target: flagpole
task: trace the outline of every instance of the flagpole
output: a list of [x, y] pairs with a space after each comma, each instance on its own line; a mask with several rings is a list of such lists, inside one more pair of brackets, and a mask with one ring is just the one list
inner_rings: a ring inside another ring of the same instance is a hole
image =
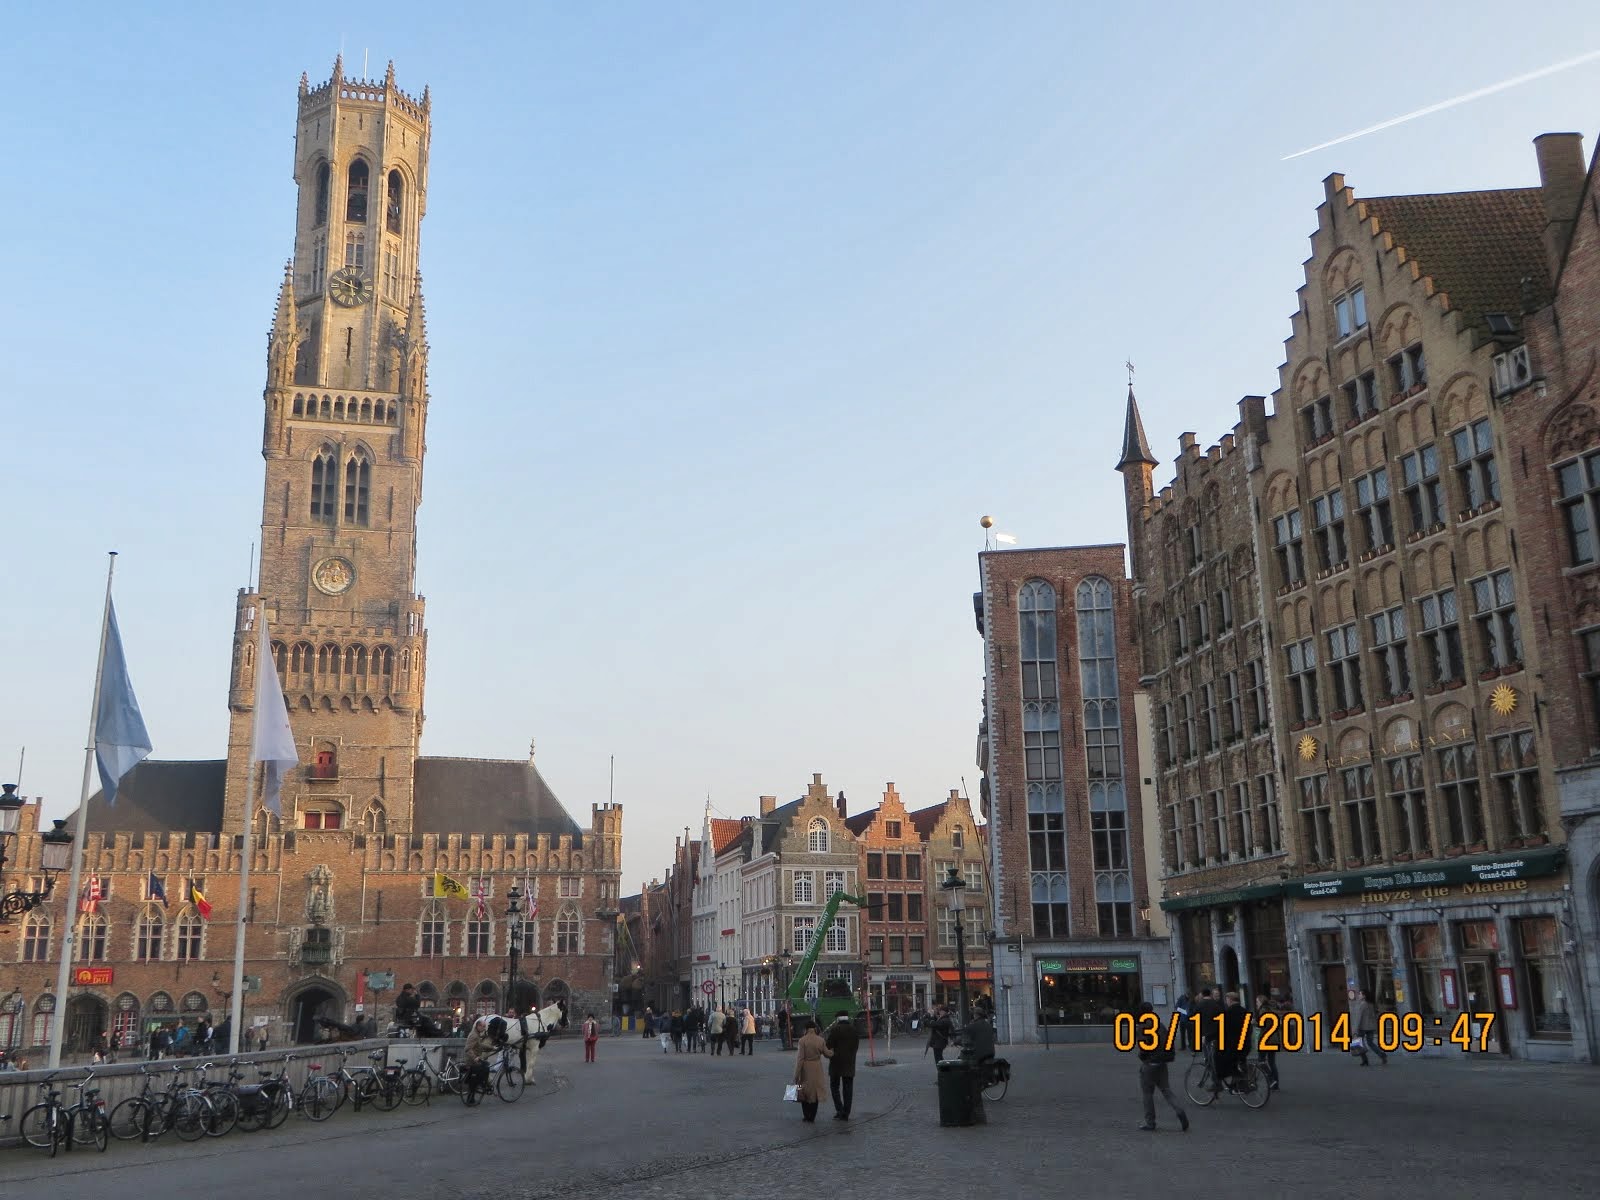
[[[249, 877], [253, 848], [251, 844], [252, 821], [257, 774], [256, 764], [252, 761], [246, 791], [239, 877], [239, 894], [236, 921], [236, 939], [233, 968], [230, 1014], [229, 1055], [240, 1053], [246, 929], [248, 913]], [[259, 656], [255, 666], [258, 672], [273, 666], [269, 661], [262, 661]], [[264, 610], [258, 617], [259, 621], [265, 619]]]
[[75, 940], [76, 904], [81, 882], [88, 809], [95, 764], [96, 739], [101, 687], [110, 617], [112, 586], [117, 552], [111, 551], [109, 557], [102, 627], [88, 730], [83, 777], [77, 815], [61, 948], [61, 959], [58, 967], [48, 1062], [49, 1070], [59, 1070], [63, 1048], [71, 965]]

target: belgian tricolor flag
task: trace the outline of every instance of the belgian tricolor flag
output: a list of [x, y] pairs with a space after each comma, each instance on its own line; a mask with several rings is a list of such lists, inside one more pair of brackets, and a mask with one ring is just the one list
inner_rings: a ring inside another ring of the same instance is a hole
[[209, 920], [212, 914], [212, 906], [206, 899], [201, 889], [192, 878], [189, 882], [189, 897], [202, 919]]

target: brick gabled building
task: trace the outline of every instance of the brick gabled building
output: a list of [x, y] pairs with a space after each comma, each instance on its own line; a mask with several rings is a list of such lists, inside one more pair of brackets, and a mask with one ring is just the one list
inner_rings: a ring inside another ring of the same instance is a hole
[[1512, 322], [1494, 347], [1492, 379], [1495, 405], [1512, 458], [1502, 478], [1525, 575], [1538, 589], [1524, 634], [1538, 640], [1541, 668], [1532, 702], [1548, 732], [1557, 814], [1568, 841], [1571, 899], [1540, 919], [1517, 923], [1514, 943], [1522, 1001], [1532, 1031], [1553, 1042], [1570, 1036], [1574, 1059], [1600, 1062], [1600, 540], [1600, 277], [1600, 158], [1585, 164], [1580, 134], [1562, 133], [1535, 138], [1543, 205], [1543, 247], [1553, 287], [1552, 303]]
[[930, 962], [933, 979], [932, 1002], [955, 1006], [960, 1002], [960, 975], [956, 952], [955, 920], [942, 885], [953, 866], [965, 881], [963, 930], [968, 1002], [984, 996], [993, 998], [996, 990], [991, 968], [992, 894], [986, 825], [979, 822], [966, 797], [953, 788], [944, 802], [911, 812], [910, 818], [924, 849]]
[[1041, 1036], [1109, 1038], [1114, 1017], [1171, 985], [1167, 942], [1152, 937], [1148, 913], [1153, 901], [1146, 865], [1138, 728], [1139, 653], [1133, 592], [1125, 575], [1122, 545], [983, 552], [980, 557], [979, 629], [984, 638], [985, 696], [981, 753], [991, 854], [993, 973], [999, 986], [998, 1031], [1009, 1040], [1039, 1040]]
[[862, 884], [869, 902], [862, 915], [868, 987], [873, 1011], [908, 1011], [927, 1008], [933, 993], [927, 853], [913, 814], [908, 813], [893, 783], [889, 782], [878, 807], [846, 818], [846, 825], [856, 837]]

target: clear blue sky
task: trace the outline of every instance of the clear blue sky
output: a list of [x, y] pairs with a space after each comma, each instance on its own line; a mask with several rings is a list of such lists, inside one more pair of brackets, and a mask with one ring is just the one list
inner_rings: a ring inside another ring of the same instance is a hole
[[293, 226], [291, 155], [298, 76], [323, 81], [342, 42], [349, 73], [395, 60], [401, 87], [435, 98], [431, 190], [423, 237], [433, 395], [419, 571], [431, 628], [425, 753], [517, 758], [537, 736], [542, 770], [580, 821], [607, 792], [609, 755], [626, 815], [625, 888], [664, 872], [675, 832], [698, 827], [706, 793], [729, 816], [752, 811], [761, 792], [792, 799], [816, 771], [864, 807], [893, 779], [914, 806], [975, 778], [982, 659], [970, 609], [984, 512], [1028, 546], [1124, 540], [1117, 461], [1128, 356], [1157, 454], [1170, 462], [1182, 429], [1213, 442], [1232, 422], [1239, 395], [1272, 391], [1324, 175], [1342, 170], [1360, 195], [1533, 184], [1535, 134], [1600, 125], [1600, 61], [1299, 159], [1284, 154], [1600, 46], [1600, 7], [1470, 3], [1253, 5], [844, 4], [377, 5], [27, 5], [12, 12], [0, 58], [8, 87], [0, 213], [0, 404], [6, 452], [0, 531], [0, 775], [28, 748], [23, 790], [61, 816], [77, 801], [106, 549], [120, 550], [117, 596], [131, 670], [160, 758], [222, 755], [232, 608], [259, 520], [264, 339]]

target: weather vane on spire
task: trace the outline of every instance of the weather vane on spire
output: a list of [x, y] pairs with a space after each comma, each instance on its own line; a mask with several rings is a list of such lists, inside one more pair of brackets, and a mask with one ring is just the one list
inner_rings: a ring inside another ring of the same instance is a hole
[[1133, 386], [1135, 371], [1135, 365], [1130, 361], [1125, 361], [1125, 367], [1128, 373], [1128, 383], [1130, 390]]

